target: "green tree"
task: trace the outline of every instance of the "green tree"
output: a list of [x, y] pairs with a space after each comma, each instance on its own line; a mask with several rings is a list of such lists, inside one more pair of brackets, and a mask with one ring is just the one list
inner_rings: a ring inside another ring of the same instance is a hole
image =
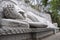
[[52, 17], [52, 21], [55, 22], [57, 22], [60, 27], [60, 15], [58, 13], [60, 10], [60, 0], [52, 0], [48, 3], [48, 1], [50, 0], [42, 0], [42, 3], [46, 8], [47, 4], [51, 5], [50, 6], [49, 10], [53, 11], [52, 12], [51, 17]]
[[48, 2], [48, 0], [42, 0], [42, 5], [47, 6]]

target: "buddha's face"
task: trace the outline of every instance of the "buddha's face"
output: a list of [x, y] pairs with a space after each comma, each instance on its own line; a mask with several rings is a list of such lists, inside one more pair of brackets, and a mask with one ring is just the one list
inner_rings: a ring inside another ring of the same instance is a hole
[[17, 6], [18, 5], [8, 4], [7, 7], [11, 10], [15, 12], [20, 13], [25, 19], [25, 14], [22, 9]]

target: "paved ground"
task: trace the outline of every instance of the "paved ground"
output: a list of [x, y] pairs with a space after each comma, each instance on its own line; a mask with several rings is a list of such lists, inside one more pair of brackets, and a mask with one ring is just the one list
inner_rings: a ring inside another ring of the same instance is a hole
[[60, 32], [58, 33], [53, 35], [43, 39], [41, 40], [60, 40]]

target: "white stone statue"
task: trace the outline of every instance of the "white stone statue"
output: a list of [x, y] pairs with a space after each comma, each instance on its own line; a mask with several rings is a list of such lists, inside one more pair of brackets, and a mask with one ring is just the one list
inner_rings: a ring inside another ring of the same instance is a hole
[[[7, 21], [5, 23], [7, 23], [7, 24], [4, 24], [4, 26], [9, 26], [12, 27], [13, 26], [13, 27], [16, 27], [17, 26], [18, 27], [19, 26], [20, 27], [22, 25], [25, 27], [27, 26], [27, 28], [29, 28], [29, 25], [33, 27], [40, 28], [43, 27], [43, 28], [57, 28], [57, 27], [55, 27], [52, 23], [45, 19], [45, 18], [42, 17], [35, 14], [34, 12], [29, 11], [25, 10], [26, 12], [21, 11], [21, 9], [19, 8], [19, 6], [16, 4], [9, 1], [6, 2], [6, 1], [4, 1], [1, 4], [2, 11], [0, 11], [0, 13], [2, 15], [1, 18], [4, 18], [2, 19], [2, 25], [3, 25], [4, 21]], [[25, 23], [22, 23], [22, 22], [25, 22]], [[25, 16], [26, 14], [27, 16]], [[20, 23], [19, 21], [21, 21]], [[25, 24], [24, 26], [23, 24]], [[14, 25], [11, 24], [14, 24]], [[2, 5], [2, 4], [4, 4]], [[22, 24], [20, 25], [20, 24]], [[25, 23], [26, 23], [26, 24]], [[9, 24], [9, 25], [8, 25]], [[18, 24], [19, 24], [19, 25]], [[15, 25], [15, 26], [14, 26]]]

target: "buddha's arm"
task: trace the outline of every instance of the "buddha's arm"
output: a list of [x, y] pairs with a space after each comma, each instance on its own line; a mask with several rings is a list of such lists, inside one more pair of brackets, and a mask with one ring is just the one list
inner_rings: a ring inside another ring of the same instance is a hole
[[1, 25], [4, 27], [9, 27], [16, 28], [14, 27], [26, 28], [27, 27], [28, 29], [29, 25], [29, 24], [25, 22], [17, 20], [9, 19], [1, 19]]

